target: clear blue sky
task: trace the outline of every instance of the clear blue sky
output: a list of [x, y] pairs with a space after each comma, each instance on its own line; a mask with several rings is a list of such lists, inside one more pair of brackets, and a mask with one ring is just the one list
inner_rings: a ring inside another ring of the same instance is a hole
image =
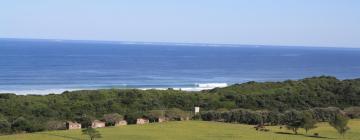
[[344, 47], [360, 47], [360, 0], [55, 0], [0, 0], [0, 38], [36, 38], [94, 40], [137, 41], [166, 42], [220, 43], [253, 44], [284, 45]]

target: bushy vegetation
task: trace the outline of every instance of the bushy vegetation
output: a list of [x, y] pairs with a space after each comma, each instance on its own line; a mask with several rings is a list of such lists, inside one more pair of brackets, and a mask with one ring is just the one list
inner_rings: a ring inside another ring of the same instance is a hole
[[100, 133], [100, 132], [93, 128], [89, 127], [90, 128], [83, 129], [82, 132], [83, 135], [87, 135], [90, 139], [90, 140], [94, 140], [96, 138], [102, 138], [101, 134]]
[[113, 114], [106, 114], [103, 116], [103, 120], [106, 124], [108, 126], [115, 126], [116, 123], [122, 120], [123, 120], [123, 116], [119, 115], [121, 114], [115, 113], [111, 113]]
[[[341, 114], [346, 113], [338, 108], [332, 107], [326, 108], [317, 108], [306, 110], [300, 111], [292, 109], [282, 112], [275, 111], [259, 110], [255, 111], [247, 109], [235, 109], [227, 111], [221, 110], [215, 110], [205, 111], [201, 112], [201, 116], [202, 120], [211, 121], [229, 122], [233, 122], [249, 124], [260, 124], [260, 123], [272, 125], [279, 125], [284, 124], [287, 122], [293, 122], [296, 120], [302, 120], [303, 116], [312, 118], [317, 121], [322, 122], [327, 122], [331, 120], [337, 116], [335, 115]], [[287, 119], [292, 117], [292, 120]]]
[[[281, 119], [286, 112], [290, 110], [302, 111], [306, 110], [316, 112], [313, 116], [317, 121], [329, 121], [334, 112], [342, 110], [349, 111], [353, 118], [358, 116], [357, 109], [353, 106], [360, 106], [360, 79], [350, 80], [339, 80], [333, 77], [322, 76], [295, 81], [273, 82], [258, 83], [256, 82], [250, 82], [212, 90], [199, 92], [188, 92], [173, 90], [145, 90], [147, 91], [133, 89], [123, 90], [116, 89], [102, 90], [86, 90], [70, 92], [64, 92], [63, 94], [37, 95], [28, 95], [0, 94], [0, 124], [1, 128], [0, 132], [4, 134], [20, 132], [33, 132], [37, 131], [57, 129], [61, 128], [60, 122], [71, 120], [80, 122], [84, 125], [93, 119], [105, 119], [105, 114], [109, 114], [118, 113], [130, 123], [134, 123], [135, 119], [142, 116], [153, 117], [156, 115], [164, 115], [175, 120], [188, 115], [192, 111], [194, 106], [200, 106], [202, 111], [209, 112], [213, 112], [212, 116], [202, 117], [203, 119], [210, 118], [221, 118], [224, 122], [231, 121], [250, 124], [267, 123], [277, 124], [283, 123]], [[159, 109], [161, 113], [154, 111]], [[108, 123], [112, 124], [111, 119]]]
[[337, 132], [343, 136], [345, 135], [345, 134], [350, 128], [347, 126], [348, 124], [349, 119], [346, 116], [340, 115], [339, 114], [335, 116], [329, 123], [331, 126], [337, 130]]
[[[349, 120], [348, 126], [351, 128], [345, 136], [345, 139], [340, 135], [327, 123], [323, 123], [321, 122], [317, 124], [317, 128], [312, 129], [307, 135], [303, 128], [298, 130], [299, 135], [293, 135], [291, 130], [285, 129], [279, 129], [279, 126], [265, 126], [270, 131], [264, 132], [256, 131], [253, 125], [240, 124], [224, 123], [201, 121], [184, 121], [180, 122], [174, 121], [163, 123], [156, 123], [145, 125], [132, 125], [117, 127], [97, 128], [96, 130], [103, 136], [98, 140], [359, 140], [360, 134], [360, 120], [354, 119]], [[19, 134], [0, 136], [0, 140], [89, 140], [89, 135], [83, 135], [82, 130], [70, 130], [66, 131], [50, 131], [27, 134]]]

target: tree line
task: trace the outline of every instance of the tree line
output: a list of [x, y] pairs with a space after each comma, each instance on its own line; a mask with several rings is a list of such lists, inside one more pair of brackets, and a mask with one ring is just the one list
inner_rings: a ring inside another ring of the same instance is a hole
[[[312, 114], [320, 121], [326, 121], [331, 111], [322, 108], [336, 107], [347, 112], [347, 115], [354, 118], [359, 116], [359, 109], [355, 107], [360, 105], [360, 79], [346, 80], [339, 80], [334, 77], [324, 76], [294, 80], [289, 80], [281, 82], [249, 82], [241, 84], [236, 84], [228, 87], [198, 92], [188, 92], [176, 90], [147, 90], [123, 89], [84, 90], [69, 92], [65, 92], [61, 94], [37, 95], [30, 95], [0, 94], [0, 133], [5, 134], [21, 132], [33, 132], [54, 129], [61, 122], [72, 120], [79, 121], [82, 117], [86, 116], [93, 119], [104, 119], [104, 115], [116, 113], [120, 115], [131, 123], [136, 118], [140, 116], [147, 116], [151, 117], [159, 110], [165, 111], [172, 110], [176, 112], [191, 112], [195, 106], [200, 106], [202, 111], [208, 112], [222, 110], [230, 114], [223, 113], [231, 116], [242, 115], [247, 116], [240, 118], [233, 118], [237, 121], [243, 123], [255, 124], [263, 120], [258, 118], [264, 117], [255, 112], [274, 114], [284, 114], [290, 110], [304, 111], [305, 110], [312, 110], [319, 113]], [[272, 119], [280, 116], [272, 115], [268, 115], [272, 117], [266, 119], [271, 123], [279, 123], [280, 120]], [[173, 116], [181, 116], [180, 113]]]
[[[264, 128], [264, 126], [272, 126], [277, 125], [281, 126], [284, 125], [291, 130], [296, 134], [298, 133], [298, 129], [303, 128], [307, 132], [312, 129], [316, 128], [316, 123], [321, 122], [327, 122], [337, 130], [340, 134], [344, 135], [347, 130], [349, 130], [347, 123], [349, 119], [349, 114], [338, 108], [334, 107], [330, 107], [326, 108], [315, 108], [307, 110], [298, 110], [292, 109], [282, 112], [275, 111], [259, 110], [255, 111], [246, 109], [235, 109], [231, 110], [223, 109], [214, 110], [201, 112], [200, 116], [201, 120], [208, 121], [214, 121], [232, 123], [239, 123], [246, 124], [257, 125], [256, 129], [260, 128]], [[353, 108], [360, 109], [359, 107], [351, 107]]]

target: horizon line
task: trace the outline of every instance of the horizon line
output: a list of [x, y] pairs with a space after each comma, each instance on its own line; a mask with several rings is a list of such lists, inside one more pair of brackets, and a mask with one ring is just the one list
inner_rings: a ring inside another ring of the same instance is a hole
[[68, 39], [48, 38], [15, 38], [9, 37], [11, 38], [4, 37], [0, 37], [0, 40], [34, 40], [41, 41], [62, 42], [80, 42], [78, 43], [84, 42], [82, 43], [89, 42], [94, 42], [116, 44], [132, 44], [153, 45], [166, 45], [187, 46], [193, 46], [195, 45], [199, 47], [242, 47], [246, 46], [253, 47], [267, 47], [265, 46], [272, 47], [287, 47], [308, 48], [320, 48], [327, 49], [325, 48], [334, 49], [360, 49], [360, 47], [356, 47], [344, 46], [343, 47], [337, 46], [332, 46], [302, 45], [283, 45], [263, 44], [250, 44], [230, 43], [209, 43], [203, 42], [205, 43], [195, 42], [197, 43], [191, 42], [177, 42], [147, 41], [130, 41], [110, 40], [103, 40], [73, 39]]

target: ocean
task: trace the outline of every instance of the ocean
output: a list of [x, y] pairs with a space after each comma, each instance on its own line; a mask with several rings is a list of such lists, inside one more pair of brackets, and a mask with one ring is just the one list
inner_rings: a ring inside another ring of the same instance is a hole
[[251, 81], [278, 81], [325, 75], [335, 76], [340, 79], [347, 79], [360, 78], [360, 49], [340, 48], [302, 47], [278, 46], [252, 45], [190, 44], [162, 43], [80, 41], [46, 40], [13, 39], [0, 39], [0, 93], [36, 94], [60, 93], [66, 90], [118, 88], [138, 88], [143, 89], [156, 88], [160, 89], [173, 88], [180, 88], [186, 90], [197, 90]]

